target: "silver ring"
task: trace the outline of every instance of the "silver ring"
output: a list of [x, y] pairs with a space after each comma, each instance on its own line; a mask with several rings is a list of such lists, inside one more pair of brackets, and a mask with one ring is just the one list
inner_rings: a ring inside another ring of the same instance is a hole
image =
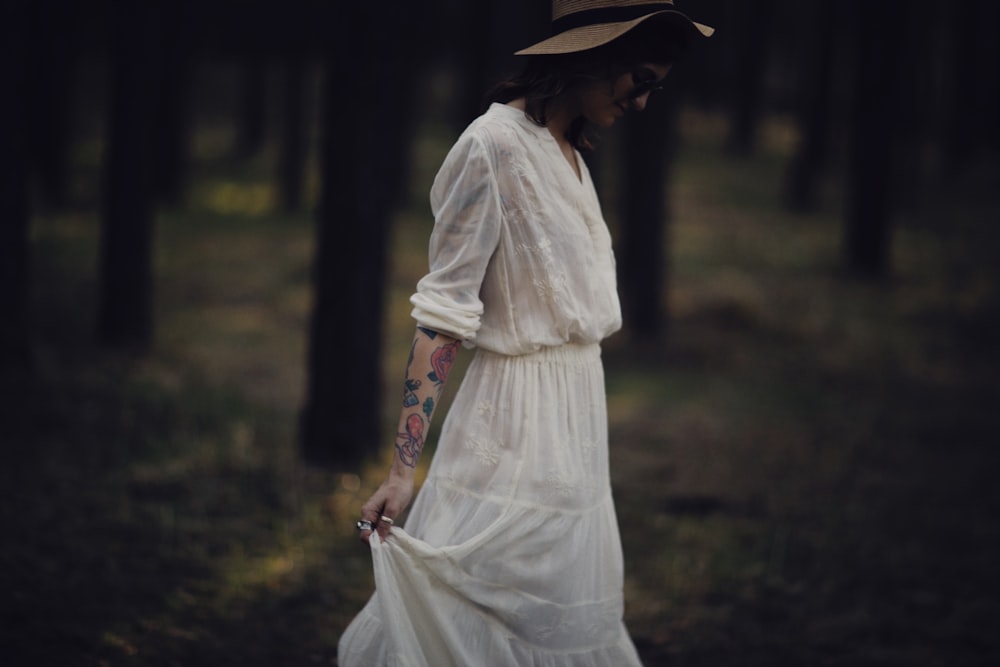
[[373, 525], [371, 521], [365, 520], [359, 520], [356, 525], [359, 531], [366, 531], [364, 530], [373, 531]]
[[380, 516], [380, 521], [384, 522], [391, 526], [394, 525], [393, 519], [389, 517], [382, 515], [384, 516]]

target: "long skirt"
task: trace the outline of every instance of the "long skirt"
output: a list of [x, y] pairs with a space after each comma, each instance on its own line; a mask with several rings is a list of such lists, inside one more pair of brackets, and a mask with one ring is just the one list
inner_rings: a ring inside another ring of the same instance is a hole
[[338, 660], [341, 667], [443, 667], [450, 666], [627, 667], [641, 664], [623, 623], [623, 556], [609, 480], [605, 387], [599, 345], [564, 345], [523, 356], [507, 356], [479, 350], [472, 361], [443, 426], [432, 464], [404, 527], [393, 527], [386, 541], [371, 536], [376, 592], [340, 638]]

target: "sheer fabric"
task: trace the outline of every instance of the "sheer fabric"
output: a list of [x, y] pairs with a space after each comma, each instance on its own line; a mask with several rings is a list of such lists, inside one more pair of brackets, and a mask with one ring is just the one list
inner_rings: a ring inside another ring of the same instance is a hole
[[495, 352], [516, 356], [567, 342], [596, 343], [622, 326], [610, 238], [589, 172], [580, 155], [576, 156], [583, 178], [579, 181], [548, 129], [536, 125], [519, 110], [496, 103], [463, 133], [444, 161], [431, 189], [431, 205], [436, 221], [430, 244], [430, 271], [419, 283], [411, 301], [417, 323]]
[[478, 348], [444, 423], [434, 459], [404, 527], [393, 527], [387, 541], [371, 538], [377, 592], [340, 638], [339, 659], [341, 666], [534, 665], [548, 667], [627, 667], [641, 664], [623, 624], [622, 552], [609, 481], [606, 405], [599, 341], [621, 326], [610, 241], [589, 175], [578, 156], [583, 178], [579, 181], [546, 128], [536, 127], [519, 110], [495, 104], [464, 133], [446, 159], [431, 191], [436, 223], [431, 242], [431, 269], [412, 298], [417, 323], [459, 337]]

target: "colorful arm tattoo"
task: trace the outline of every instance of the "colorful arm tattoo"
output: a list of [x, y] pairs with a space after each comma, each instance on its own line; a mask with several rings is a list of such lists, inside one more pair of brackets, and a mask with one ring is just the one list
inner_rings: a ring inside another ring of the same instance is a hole
[[455, 340], [453, 342], [439, 347], [432, 352], [430, 361], [433, 371], [426, 376], [439, 387], [445, 383], [456, 358], [459, 347], [459, 341]]
[[416, 392], [420, 387], [422, 383], [420, 380], [410, 378], [410, 369], [412, 365], [414, 357], [417, 342], [414, 338], [409, 354], [406, 366], [406, 377], [404, 383], [404, 388], [403, 407], [406, 408], [412, 407], [420, 402]]
[[397, 434], [396, 441], [396, 448], [401, 461], [409, 467], [415, 468], [424, 444], [424, 421], [418, 413], [408, 415], [405, 425], [405, 431]]

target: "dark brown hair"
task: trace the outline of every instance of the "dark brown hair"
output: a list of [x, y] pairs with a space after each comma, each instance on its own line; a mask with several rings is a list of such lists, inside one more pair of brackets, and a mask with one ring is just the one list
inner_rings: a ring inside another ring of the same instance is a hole
[[[522, 72], [499, 83], [486, 96], [486, 103], [505, 103], [521, 98], [525, 99], [525, 114], [538, 125], [545, 126], [547, 109], [552, 101], [571, 89], [584, 83], [604, 79], [609, 80], [642, 62], [671, 65], [686, 51], [690, 34], [682, 26], [669, 20], [669, 14], [667, 20], [649, 19], [621, 37], [605, 45], [584, 51], [566, 54], [529, 56]], [[591, 150], [593, 145], [586, 132], [586, 120], [582, 117], [575, 119], [567, 131], [567, 138], [577, 150]]]

